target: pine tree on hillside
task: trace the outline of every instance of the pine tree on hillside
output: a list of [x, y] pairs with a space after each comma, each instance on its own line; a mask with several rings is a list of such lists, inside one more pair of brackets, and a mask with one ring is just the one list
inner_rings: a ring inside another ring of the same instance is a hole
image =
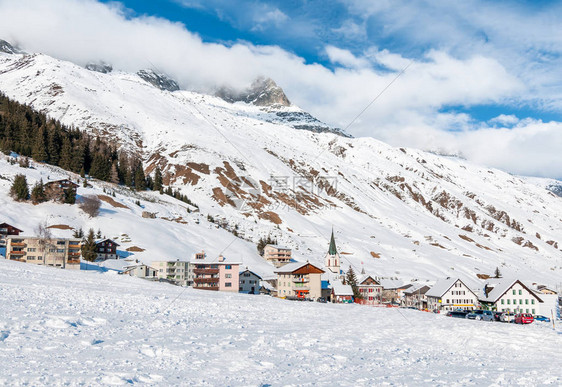
[[160, 168], [157, 166], [155, 170], [154, 179], [154, 190], [160, 191], [162, 193], [163, 184], [162, 179], [162, 174]]
[[95, 236], [94, 231], [91, 227], [86, 238], [82, 245], [81, 251], [82, 253], [82, 257], [87, 261], [91, 262], [95, 261], [95, 260], [97, 256], [96, 251]]
[[73, 155], [71, 142], [69, 138], [67, 137], [66, 136], [63, 140], [61, 152], [60, 156], [59, 165], [62, 168], [66, 170], [72, 170], [73, 166]]
[[83, 228], [78, 228], [80, 229], [75, 229], [73, 233], [73, 238], [80, 238], [80, 239], [84, 237], [84, 233], [82, 229]]
[[498, 267], [496, 267], [494, 275], [494, 278], [501, 278], [502, 276], [500, 271]]
[[31, 200], [33, 204], [38, 204], [43, 202], [46, 201], [46, 195], [44, 191], [43, 183], [42, 179], [41, 181], [35, 184], [31, 192]]
[[142, 162], [139, 162], [136, 167], [134, 177], [134, 185], [136, 190], [141, 191], [146, 189], [146, 180], [142, 165]]
[[45, 131], [44, 127], [41, 127], [37, 135], [36, 135], [32, 150], [32, 154], [31, 155], [33, 159], [39, 162], [46, 162], [48, 159], [45, 143]]
[[26, 201], [29, 197], [29, 189], [25, 175], [21, 174], [17, 174], [15, 178], [10, 190], [10, 194], [14, 200], [21, 201]]
[[119, 176], [118, 169], [118, 165], [117, 161], [114, 161], [111, 167], [111, 169], [109, 181], [114, 184], [119, 184], [120, 181]]

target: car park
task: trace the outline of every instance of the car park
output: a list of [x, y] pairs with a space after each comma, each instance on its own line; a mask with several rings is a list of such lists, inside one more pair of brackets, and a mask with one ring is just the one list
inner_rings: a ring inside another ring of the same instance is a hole
[[468, 313], [467, 311], [450, 311], [446, 313], [446, 316], [450, 317], [459, 318], [466, 318], [466, 317]]
[[508, 323], [513, 322], [514, 318], [514, 314], [509, 312], [504, 312], [500, 317], [500, 321], [502, 322], [506, 322]]
[[514, 319], [515, 323], [520, 324], [529, 324], [533, 322], [534, 320], [532, 314], [526, 313], [518, 313], [520, 314], [516, 314]]
[[487, 310], [474, 310], [466, 315], [466, 318], [469, 319], [479, 320], [488, 321], [494, 321], [494, 318], [492, 312]]

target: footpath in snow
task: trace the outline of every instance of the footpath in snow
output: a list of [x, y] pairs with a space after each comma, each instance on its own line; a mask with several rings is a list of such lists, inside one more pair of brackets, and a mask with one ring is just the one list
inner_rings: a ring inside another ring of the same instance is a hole
[[554, 331], [550, 325], [537, 323], [527, 326], [464, 320], [410, 310], [380, 309], [354, 305], [338, 305], [288, 301], [267, 297], [199, 291], [109, 273], [68, 271], [0, 260], [0, 385], [118, 385], [122, 384], [183, 385], [341, 385], [345, 386], [393, 384], [406, 385], [513, 385], [562, 384], [562, 369], [559, 364], [562, 345], [562, 330]]

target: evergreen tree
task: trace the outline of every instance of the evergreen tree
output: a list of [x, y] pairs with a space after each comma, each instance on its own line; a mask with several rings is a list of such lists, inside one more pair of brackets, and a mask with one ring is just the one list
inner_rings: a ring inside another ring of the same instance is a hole
[[59, 165], [62, 168], [66, 170], [73, 170], [73, 158], [71, 141], [70, 141], [69, 137], [64, 137], [60, 156]]
[[35, 184], [31, 192], [31, 199], [33, 204], [38, 204], [43, 202], [46, 201], [46, 195], [44, 191], [43, 183], [42, 179], [41, 181]]
[[82, 239], [84, 237], [84, 233], [82, 229], [83, 228], [79, 228], [79, 229], [74, 230], [73, 234], [73, 238], [78, 238]]
[[47, 150], [46, 152], [45, 130], [42, 126], [35, 138], [34, 144], [32, 150], [32, 157], [35, 161], [40, 162], [46, 162], [48, 159]]
[[500, 271], [498, 267], [496, 267], [494, 275], [494, 278], [501, 278], [502, 276]]
[[352, 267], [350, 266], [346, 274], [345, 280], [347, 280], [345, 282], [352, 287], [353, 292], [354, 296], [355, 299], [359, 299], [363, 297], [361, 295], [357, 286], [357, 278], [355, 273]]
[[64, 191], [64, 203], [69, 204], [75, 204], [76, 200], [76, 190], [71, 188], [69, 188]]
[[17, 174], [15, 178], [10, 190], [10, 193], [13, 199], [19, 201], [26, 201], [29, 197], [29, 189], [25, 175], [21, 174]]
[[119, 178], [118, 167], [117, 161], [114, 161], [111, 168], [110, 177], [109, 181], [112, 183], [117, 184], [119, 184], [120, 180]]
[[162, 174], [160, 169], [157, 165], [154, 176], [154, 187], [153, 189], [158, 191], [162, 191], [163, 186], [162, 183]]
[[101, 239], [99, 238], [103, 238], [102, 237], [101, 229], [98, 229], [96, 236], [96, 238]]
[[82, 245], [81, 251], [82, 253], [82, 257], [87, 261], [91, 262], [95, 261], [95, 260], [97, 256], [96, 251], [95, 236], [94, 231], [91, 227], [88, 233], [88, 235]]
[[135, 190], [142, 191], [146, 189], [146, 180], [144, 172], [142, 165], [142, 162], [139, 162], [135, 168], [134, 181]]

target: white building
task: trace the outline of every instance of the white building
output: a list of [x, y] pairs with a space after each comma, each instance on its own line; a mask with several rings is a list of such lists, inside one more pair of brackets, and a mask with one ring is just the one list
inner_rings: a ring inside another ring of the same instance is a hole
[[262, 278], [260, 276], [246, 268], [246, 270], [239, 272], [239, 292], [241, 293], [256, 294], [260, 294], [261, 282]]
[[120, 274], [128, 275], [146, 279], [157, 279], [157, 270], [147, 265], [143, 264], [137, 264], [139, 265], [126, 266]]
[[153, 261], [151, 264], [152, 267], [157, 270], [157, 277], [159, 278], [166, 279], [178, 285], [183, 286], [187, 286], [188, 262], [186, 261], [181, 261], [178, 260], [174, 261]]
[[484, 288], [484, 296], [479, 300], [486, 308], [492, 310], [516, 313], [530, 313], [534, 315], [538, 314], [539, 306], [543, 301], [541, 297], [521, 281], [517, 279], [493, 279], [487, 282]]
[[458, 278], [449, 278], [439, 281], [425, 293], [429, 310], [441, 310], [448, 311], [460, 309], [467, 310], [474, 310], [478, 304], [478, 298], [476, 294]]

